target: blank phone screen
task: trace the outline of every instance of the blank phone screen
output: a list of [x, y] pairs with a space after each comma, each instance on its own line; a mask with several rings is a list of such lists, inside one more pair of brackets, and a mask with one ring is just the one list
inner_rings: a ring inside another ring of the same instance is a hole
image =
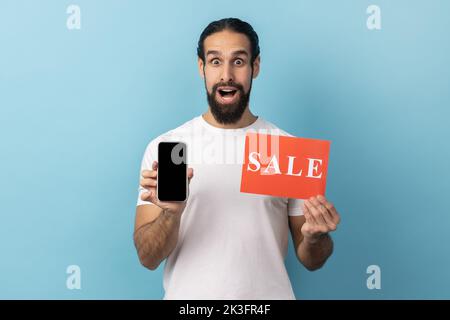
[[186, 144], [181, 142], [160, 142], [158, 146], [158, 176], [157, 187], [158, 197], [160, 201], [182, 201], [186, 200], [187, 194], [187, 172], [186, 149]]

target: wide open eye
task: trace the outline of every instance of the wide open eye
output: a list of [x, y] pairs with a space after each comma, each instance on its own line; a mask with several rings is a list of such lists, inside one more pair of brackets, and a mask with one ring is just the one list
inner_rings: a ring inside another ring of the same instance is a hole
[[209, 62], [214, 65], [219, 65], [220, 64], [220, 60], [218, 58], [214, 58]]

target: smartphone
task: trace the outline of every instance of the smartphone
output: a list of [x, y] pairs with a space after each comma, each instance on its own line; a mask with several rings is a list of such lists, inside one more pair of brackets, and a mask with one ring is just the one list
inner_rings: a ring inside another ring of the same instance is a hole
[[181, 142], [160, 142], [158, 145], [158, 159], [157, 182], [157, 198], [161, 201], [171, 201], [182, 202], [186, 200], [188, 196], [187, 159], [187, 147], [185, 143]]

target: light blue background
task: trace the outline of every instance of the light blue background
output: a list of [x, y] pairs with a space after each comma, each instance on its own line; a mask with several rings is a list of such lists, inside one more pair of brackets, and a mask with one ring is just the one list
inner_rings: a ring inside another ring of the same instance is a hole
[[[239, 17], [251, 23], [260, 36], [262, 71], [252, 88], [251, 111], [297, 136], [332, 140], [327, 197], [335, 203], [342, 216], [341, 228], [334, 234], [335, 252], [323, 269], [310, 274], [296, 261], [291, 246], [287, 265], [298, 299], [320, 298], [363, 299], [450, 298], [450, 214], [449, 205], [450, 67], [450, 1], [298, 1], [34, 1], [0, 0], [0, 134], [1, 138], [0, 221], [0, 298], [79, 299], [160, 299], [162, 295], [162, 267], [151, 273], [139, 264], [132, 240], [140, 161], [147, 143], [156, 136], [204, 112], [207, 107], [203, 84], [196, 70], [196, 44], [199, 34], [210, 21], [229, 16]], [[366, 8], [373, 3], [381, 7], [382, 30], [372, 32], [366, 28]], [[80, 265], [82, 273], [82, 290], [67, 290], [66, 285], [66, 267], [71, 264]], [[382, 290], [368, 290], [366, 268], [374, 263], [382, 268]], [[68, 30], [66, 9], [71, 3], [81, 6], [81, 30]]]

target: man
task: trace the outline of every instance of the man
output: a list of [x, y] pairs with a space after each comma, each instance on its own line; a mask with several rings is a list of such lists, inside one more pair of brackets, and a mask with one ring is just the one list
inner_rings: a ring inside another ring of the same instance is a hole
[[[260, 68], [258, 36], [249, 24], [238, 19], [230, 18], [213, 22], [207, 26], [201, 35], [198, 44], [198, 67], [205, 84], [209, 108], [205, 113], [162, 135], [151, 141], [147, 147], [142, 161], [140, 186], [136, 212], [134, 240], [141, 263], [153, 271], [167, 258], [164, 271], [165, 299], [295, 299], [284, 262], [287, 251], [289, 228], [291, 232], [298, 260], [309, 270], [319, 269], [332, 253], [333, 243], [329, 233], [335, 230], [340, 220], [339, 215], [332, 203], [322, 196], [313, 197], [307, 200], [281, 198], [240, 192], [243, 147], [246, 130], [277, 130], [284, 135], [289, 134], [252, 113], [248, 107], [253, 78], [257, 78]], [[161, 141], [174, 141], [187, 140], [187, 147], [191, 153], [188, 158], [189, 197], [184, 203], [161, 202], [156, 198], [157, 176], [157, 144]]]

